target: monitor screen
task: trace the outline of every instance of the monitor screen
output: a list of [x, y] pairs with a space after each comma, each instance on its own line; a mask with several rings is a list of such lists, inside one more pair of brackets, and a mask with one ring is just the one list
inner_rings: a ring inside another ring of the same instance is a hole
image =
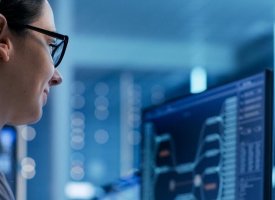
[[186, 96], [143, 111], [143, 127], [141, 155], [142, 160], [141, 171], [142, 175], [141, 198], [145, 200], [249, 200], [253, 199], [262, 200], [270, 199], [271, 189], [271, 164], [272, 102], [272, 71], [267, 71], [205, 91], [199, 94]]
[[0, 172], [5, 174], [7, 180], [14, 194], [15, 194], [16, 186], [16, 139], [17, 135], [16, 134], [17, 132], [15, 128], [11, 126], [4, 126], [0, 132]]

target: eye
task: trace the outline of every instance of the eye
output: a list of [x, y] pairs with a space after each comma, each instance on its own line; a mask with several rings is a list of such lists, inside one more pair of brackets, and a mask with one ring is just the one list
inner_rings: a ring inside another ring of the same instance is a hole
[[57, 40], [53, 40], [49, 43], [49, 47], [51, 54], [57, 46]]

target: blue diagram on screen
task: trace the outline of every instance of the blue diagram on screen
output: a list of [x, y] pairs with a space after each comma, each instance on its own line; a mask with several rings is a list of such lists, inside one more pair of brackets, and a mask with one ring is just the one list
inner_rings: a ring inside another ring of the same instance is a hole
[[200, 94], [187, 97], [144, 111], [143, 127], [142, 178], [142, 200], [240, 200], [263, 199], [264, 166], [265, 96], [265, 74], [259, 74], [249, 78], [219, 87]]

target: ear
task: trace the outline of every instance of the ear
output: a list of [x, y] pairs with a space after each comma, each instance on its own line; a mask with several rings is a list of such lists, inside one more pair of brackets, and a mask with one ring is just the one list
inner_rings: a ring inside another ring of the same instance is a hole
[[0, 15], [0, 62], [5, 62], [9, 61], [10, 57], [11, 42], [9, 34], [10, 33], [8, 27], [7, 21], [5, 17], [1, 13]]

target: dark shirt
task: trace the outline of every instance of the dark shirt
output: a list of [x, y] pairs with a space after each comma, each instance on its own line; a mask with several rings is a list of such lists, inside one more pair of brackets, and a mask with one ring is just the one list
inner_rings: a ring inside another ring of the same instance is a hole
[[15, 200], [14, 196], [10, 187], [6, 179], [4, 174], [2, 173], [0, 173], [0, 200]]

